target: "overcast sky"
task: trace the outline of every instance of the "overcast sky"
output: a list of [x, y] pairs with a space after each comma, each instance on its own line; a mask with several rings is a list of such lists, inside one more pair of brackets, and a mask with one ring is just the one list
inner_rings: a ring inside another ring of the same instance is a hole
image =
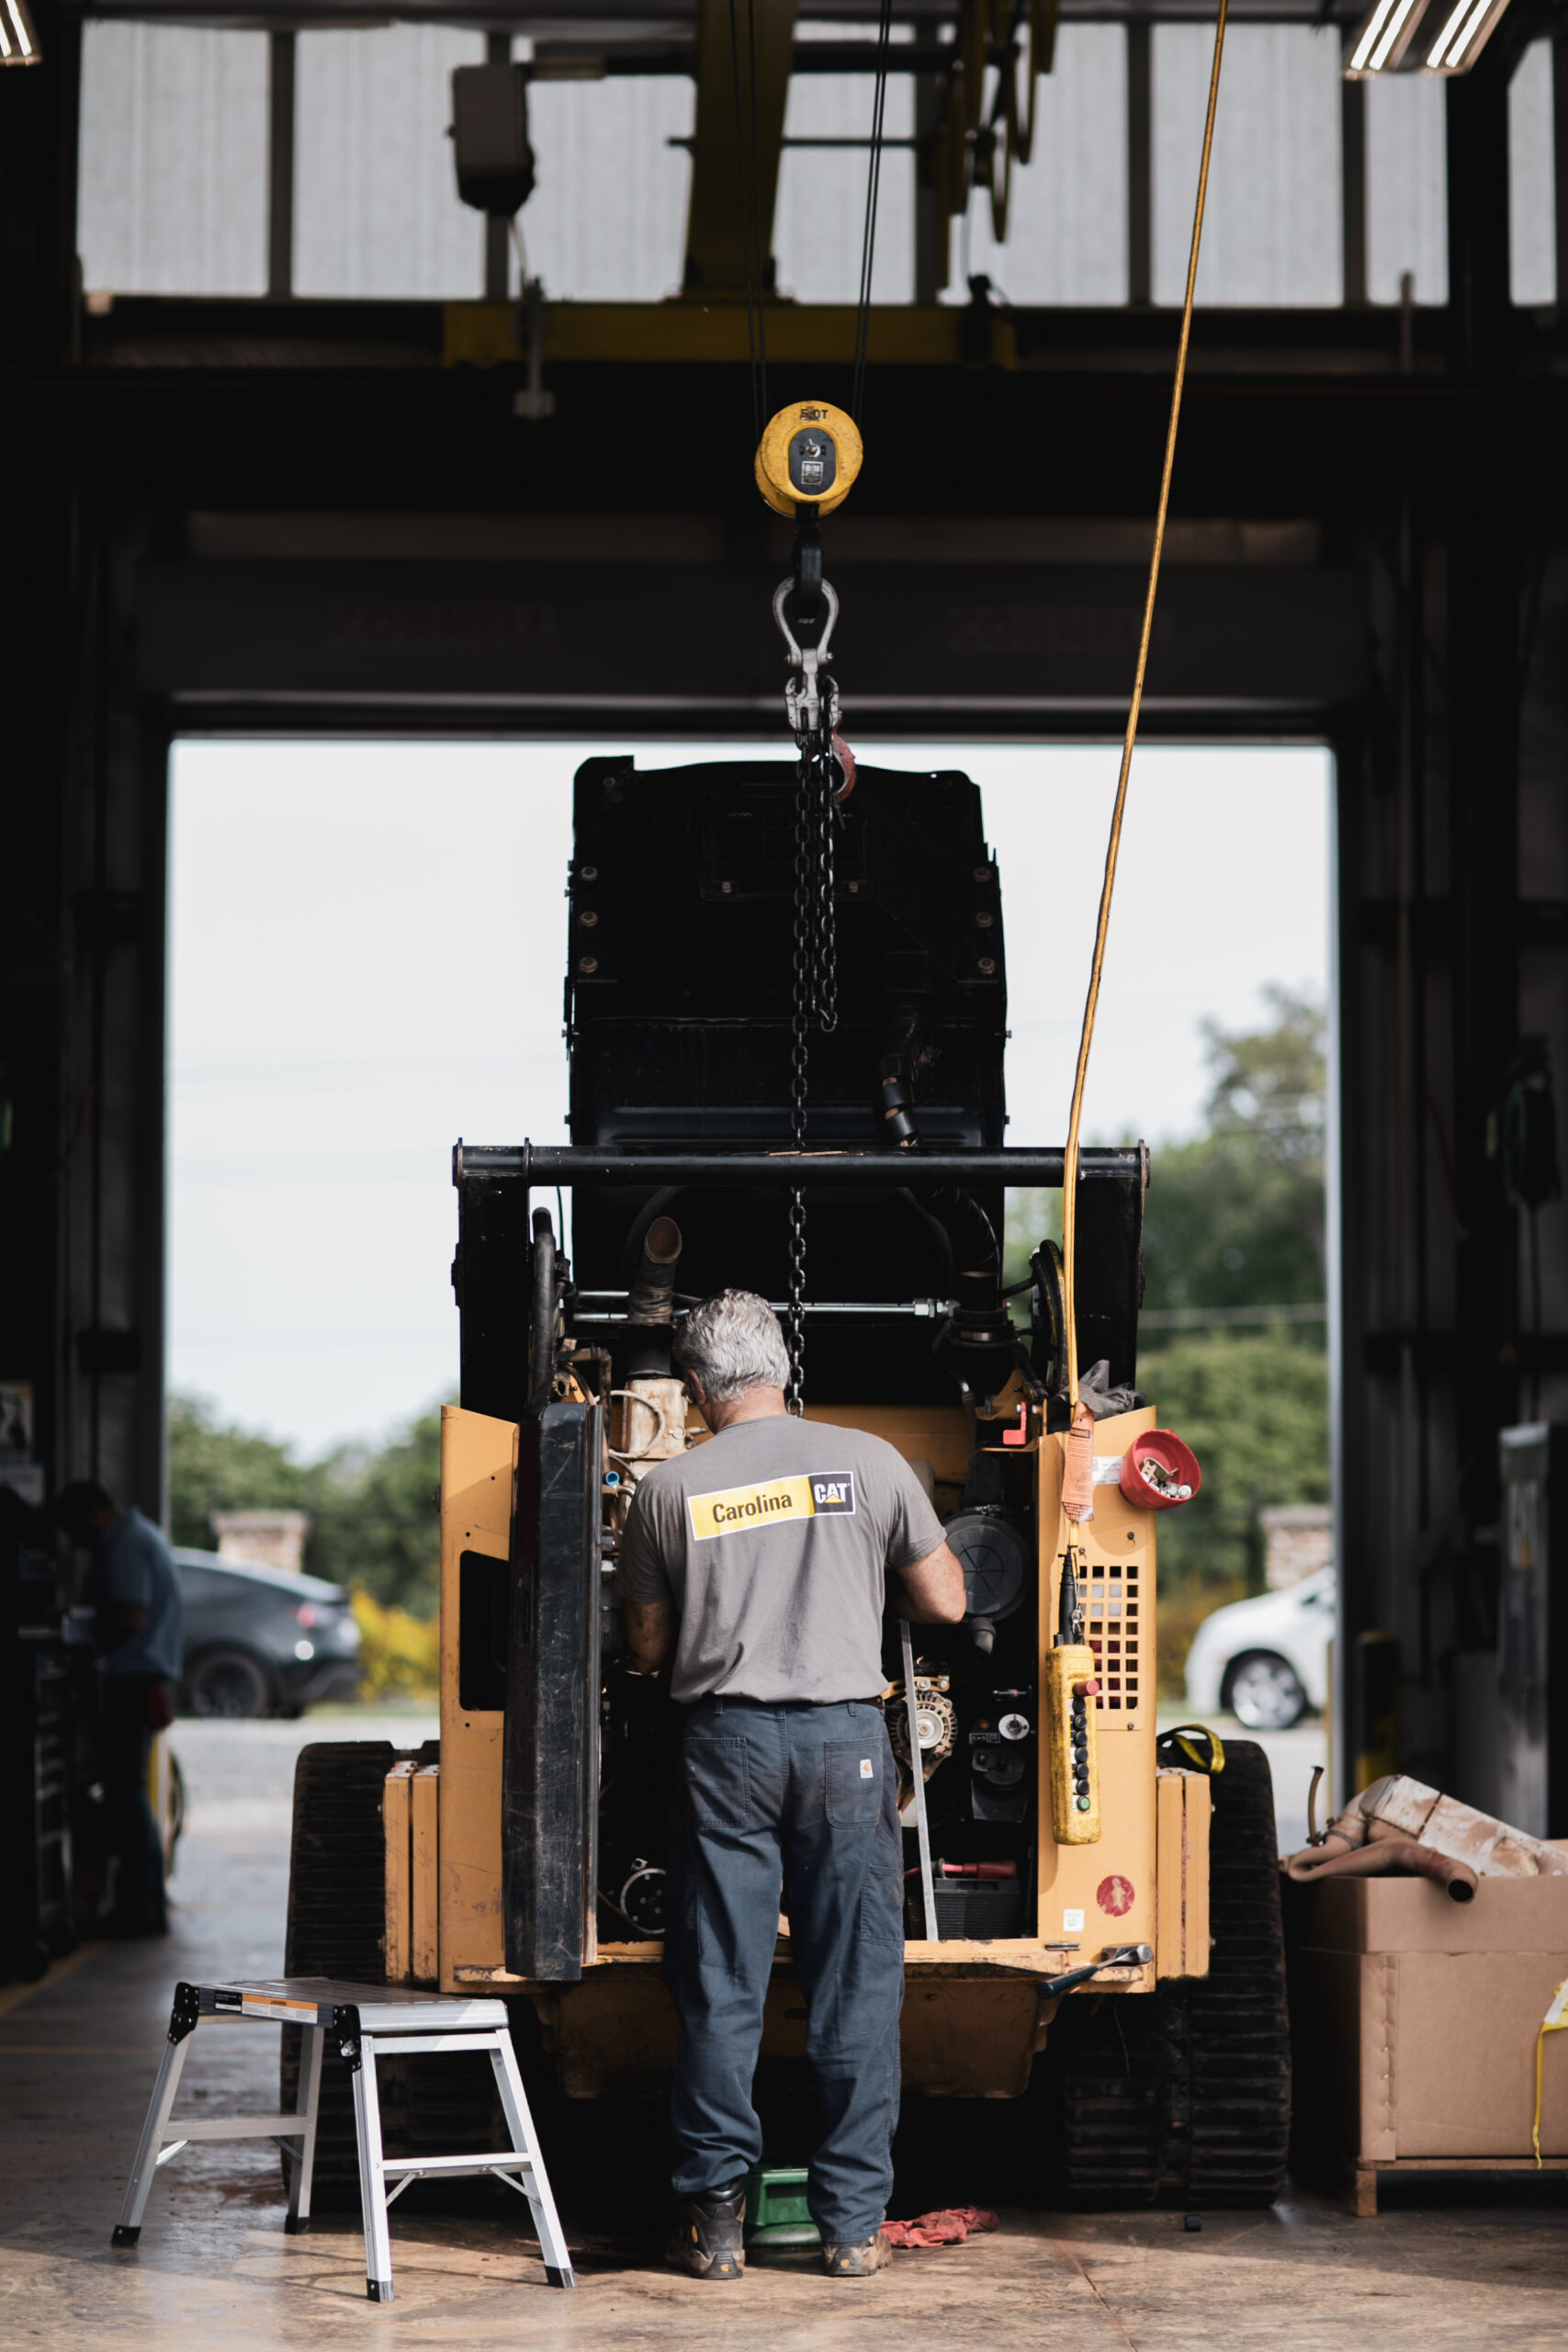
[[[571, 775], [591, 752], [636, 750], [644, 767], [732, 755], [734, 747], [632, 744], [179, 743], [174, 754], [170, 1035], [170, 1384], [312, 1453], [343, 1438], [378, 1435], [457, 1386], [457, 1331], [448, 1277], [457, 1226], [448, 1160], [453, 1141], [565, 1140], [566, 1072], [560, 1018]], [[1326, 988], [1330, 759], [1317, 750], [1140, 751], [1134, 774], [1085, 1114], [1089, 1139], [1170, 1138], [1194, 1131], [1207, 1090], [1200, 1023], [1208, 1015], [1233, 1028], [1258, 1018], [1265, 984]], [[863, 754], [890, 766], [964, 766], [982, 785], [987, 835], [1000, 861], [1010, 977], [1010, 1143], [1064, 1139], [1118, 748], [887, 746]]]

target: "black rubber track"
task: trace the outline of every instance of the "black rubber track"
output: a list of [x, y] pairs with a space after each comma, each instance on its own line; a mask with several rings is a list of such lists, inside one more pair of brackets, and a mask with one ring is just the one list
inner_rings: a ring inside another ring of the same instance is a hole
[[1225, 1769], [1213, 1779], [1211, 1849], [1211, 1969], [1207, 1978], [1168, 1982], [1153, 1996], [1109, 1996], [1092, 2004], [1073, 1999], [1052, 2030], [1046, 2072], [1055, 2189], [1067, 2203], [1106, 2207], [1179, 2203], [1193, 2207], [1259, 2207], [1272, 2203], [1283, 2186], [1291, 2120], [1291, 2059], [1274, 1810], [1268, 1758], [1255, 1743], [1234, 1742], [1225, 1747]]
[[[383, 1784], [400, 1752], [388, 1742], [344, 1742], [314, 1744], [300, 1751], [296, 1770], [285, 1961], [288, 1975], [327, 1976], [372, 1984], [385, 1981]], [[386, 2153], [411, 2155], [501, 2147], [510, 2144], [488, 2060], [480, 2053], [460, 2053], [444, 2062], [378, 2062], [378, 2086]], [[329, 2046], [324, 2057], [312, 2201], [325, 2210], [359, 2203], [351, 2075]], [[294, 2109], [299, 2055], [299, 2032], [285, 2029], [281, 2065], [282, 2107]], [[420, 1760], [436, 1761], [436, 1743], [427, 1743]], [[418, 2198], [426, 2185], [417, 2183], [407, 2194]]]

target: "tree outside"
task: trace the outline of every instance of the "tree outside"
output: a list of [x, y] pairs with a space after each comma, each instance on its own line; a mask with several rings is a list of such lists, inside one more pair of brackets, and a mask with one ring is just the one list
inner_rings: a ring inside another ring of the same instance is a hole
[[417, 1417], [382, 1446], [339, 1447], [315, 1463], [299, 1463], [287, 1448], [264, 1436], [226, 1426], [204, 1400], [176, 1396], [169, 1401], [170, 1534], [176, 1544], [206, 1548], [213, 1544], [212, 1511], [251, 1508], [299, 1508], [312, 1514], [305, 1564], [308, 1571], [365, 1592], [382, 1608], [398, 1608], [423, 1621], [436, 1609], [439, 1552], [439, 1408]]

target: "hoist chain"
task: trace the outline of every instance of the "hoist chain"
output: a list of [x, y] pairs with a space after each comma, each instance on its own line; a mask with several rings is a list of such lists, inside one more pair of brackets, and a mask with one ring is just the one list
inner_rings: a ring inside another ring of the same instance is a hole
[[[837, 735], [840, 699], [829, 665], [839, 603], [831, 585], [823, 578], [817, 507], [798, 505], [792, 571], [774, 592], [773, 613], [786, 648], [785, 711], [800, 755], [796, 786], [793, 989], [791, 1040], [792, 1139], [798, 1152], [807, 1139], [809, 1035], [813, 1025], [829, 1035], [838, 1026], [834, 839], [836, 804], [853, 787], [853, 757]], [[803, 1190], [797, 1185], [791, 1190], [788, 1222], [788, 1406], [796, 1415], [804, 1410], [804, 1326], [806, 1220]]]
[[[803, 748], [796, 787], [792, 1035], [792, 1139], [798, 1151], [807, 1137], [809, 1037], [813, 1024], [828, 1035], [838, 1026], [834, 850], [835, 799], [842, 786], [842, 773], [830, 751]], [[788, 1221], [788, 1283], [789, 1410], [799, 1415], [804, 1406], [804, 1310], [806, 1267], [806, 1213], [801, 1187], [791, 1191]]]

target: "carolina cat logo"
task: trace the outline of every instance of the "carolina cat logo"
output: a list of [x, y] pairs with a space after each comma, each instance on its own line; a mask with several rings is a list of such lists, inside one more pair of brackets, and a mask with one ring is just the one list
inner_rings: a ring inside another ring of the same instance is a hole
[[819, 1515], [856, 1513], [855, 1476], [848, 1471], [835, 1474], [807, 1474], [689, 1498], [688, 1507], [694, 1540], [704, 1541], [731, 1532], [800, 1521]]

